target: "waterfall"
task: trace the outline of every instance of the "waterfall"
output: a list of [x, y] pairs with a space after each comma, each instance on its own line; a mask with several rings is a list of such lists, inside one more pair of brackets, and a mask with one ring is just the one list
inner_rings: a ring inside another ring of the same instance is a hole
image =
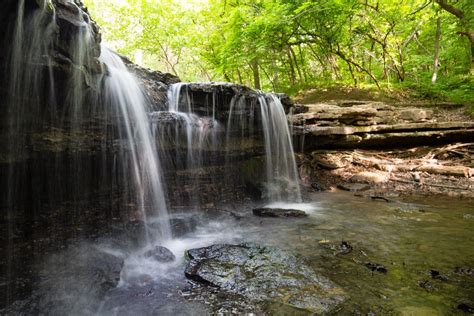
[[[170, 238], [171, 232], [161, 176], [160, 164], [148, 114], [149, 108], [144, 95], [136, 79], [127, 69], [121, 58], [104, 47], [100, 59], [108, 68], [109, 75], [106, 79], [105, 95], [107, 103], [119, 111], [127, 141], [132, 169], [132, 173], [136, 186], [138, 206], [148, 229], [149, 227], [147, 220], [149, 213], [153, 216], [158, 217], [159, 229], [161, 240], [166, 240]], [[150, 238], [149, 230], [146, 238]]]
[[287, 119], [282, 105], [280, 100], [275, 94], [267, 94], [258, 96], [261, 112], [265, 143], [265, 150], [267, 182], [267, 191], [269, 202], [301, 202], [301, 193], [299, 185], [298, 175], [293, 148], [292, 141]]
[[[15, 7], [16, 16], [9, 21], [11, 47], [5, 48], [6, 66], [5, 80], [8, 84], [6, 106], [1, 109], [4, 114], [5, 133], [0, 140], [6, 142], [0, 152], [0, 162], [4, 163], [2, 171], [2, 186], [6, 188], [2, 194], [2, 207], [6, 206], [9, 219], [35, 220], [52, 211], [63, 207], [63, 203], [72, 202], [63, 216], [72, 222], [85, 216], [92, 205], [108, 208], [109, 216], [118, 210], [121, 217], [126, 209], [137, 208], [143, 220], [150, 216], [158, 219], [152, 226], [156, 227], [160, 238], [167, 239], [171, 235], [168, 220], [166, 202], [162, 184], [160, 165], [148, 115], [149, 110], [147, 101], [136, 80], [119, 57], [104, 48], [100, 60], [107, 65], [108, 71], [105, 76], [99, 61], [99, 43], [97, 30], [79, 1], [65, 0], [58, 4], [60, 11], [48, 0], [37, 1], [19, 0]], [[95, 201], [100, 196], [108, 198]], [[115, 204], [118, 196], [121, 204]]]
[[[45, 124], [39, 119], [41, 111], [40, 106], [42, 97], [54, 107], [54, 91], [53, 87], [46, 93], [42, 92], [46, 86], [45, 81], [52, 82], [51, 73], [51, 59], [48, 53], [53, 43], [55, 29], [54, 16], [54, 10], [44, 1], [41, 7], [30, 14], [25, 13], [25, 0], [18, 1], [17, 18], [14, 25], [11, 51], [10, 49], [8, 75], [9, 81], [7, 107], [9, 134], [8, 153], [12, 159], [21, 159], [24, 155], [26, 133], [35, 125]], [[48, 72], [43, 71], [46, 65]]]
[[[216, 91], [212, 91], [212, 114], [208, 112], [208, 116], [200, 116], [196, 113], [199, 106], [194, 103], [192, 94], [189, 90], [189, 84], [183, 83], [171, 85], [168, 91], [168, 111], [178, 116], [183, 124], [178, 123], [175, 127], [175, 144], [183, 143], [185, 139], [187, 162], [184, 169], [201, 167], [202, 161], [207, 159], [203, 155], [210, 154], [225, 147], [226, 152], [224, 160], [226, 166], [233, 163], [230, 153], [237, 147], [244, 144], [236, 144], [231, 136], [238, 132], [241, 140], [252, 138], [256, 122], [261, 125], [256, 128], [263, 131], [261, 137], [264, 141], [266, 174], [264, 196], [268, 202], [301, 202], [301, 195], [291, 136], [286, 116], [282, 105], [278, 97], [274, 94], [267, 94], [259, 92], [254, 92], [256, 96], [254, 102], [243, 95], [235, 94], [228, 105], [228, 116], [224, 123], [220, 123], [216, 118], [217, 96]], [[256, 106], [260, 108], [260, 120], [257, 119], [253, 113]], [[200, 186], [195, 180], [188, 178], [190, 182], [194, 182], [193, 186]], [[226, 183], [228, 179], [220, 179], [220, 183]], [[180, 125], [185, 132], [179, 132]], [[161, 129], [161, 135], [165, 134]], [[207, 108], [211, 108], [208, 103]]]

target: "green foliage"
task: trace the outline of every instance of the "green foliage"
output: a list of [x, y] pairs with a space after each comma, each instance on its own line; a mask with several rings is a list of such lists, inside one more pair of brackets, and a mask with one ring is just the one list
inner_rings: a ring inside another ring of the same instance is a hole
[[[428, 96], [472, 103], [473, 46], [466, 34], [470, 31], [474, 32], [474, 2], [466, 0], [444, 1], [463, 13], [462, 19], [447, 11], [437, 1], [415, 0], [310, 0], [196, 0], [192, 1], [164, 0], [115, 0], [113, 4], [106, 0], [86, 0], [91, 12], [101, 26], [106, 44], [146, 66], [179, 75], [184, 81], [232, 81], [264, 89], [293, 93], [311, 86], [324, 86], [335, 83], [358, 86], [368, 84], [383, 87], [409, 86]], [[438, 82], [432, 84], [437, 17], [441, 19]]]
[[474, 116], [474, 80], [472, 76], [455, 76], [453, 77], [446, 77], [441, 79], [436, 85], [428, 84], [415, 84], [411, 83], [410, 87], [414, 92], [414, 96], [417, 97], [427, 99], [432, 99], [438, 101], [448, 101], [467, 105], [467, 110], [470, 115]]

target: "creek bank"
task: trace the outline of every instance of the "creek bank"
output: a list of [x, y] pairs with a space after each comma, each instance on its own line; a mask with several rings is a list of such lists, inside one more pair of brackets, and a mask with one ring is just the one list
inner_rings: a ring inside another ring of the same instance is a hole
[[418, 147], [405, 150], [391, 150], [387, 151], [371, 150], [314, 151], [309, 154], [297, 154], [300, 176], [303, 184], [308, 190], [315, 191], [332, 190], [336, 188], [366, 197], [383, 197], [390, 199], [400, 196], [415, 195], [445, 195], [458, 198], [474, 198], [474, 173], [472, 152], [474, 144], [459, 144], [440, 147]]
[[336, 188], [364, 196], [433, 195], [448, 195], [453, 197], [474, 198], [474, 142], [474, 124], [469, 117], [456, 113], [449, 115], [450, 109], [436, 110], [424, 107], [392, 105], [378, 101], [348, 100], [338, 100], [314, 104], [295, 104], [293, 113], [299, 113], [289, 116], [289, 120], [293, 127], [300, 176], [305, 187], [312, 191], [330, 190]]
[[185, 271], [186, 277], [205, 286], [215, 287], [223, 291], [242, 296], [250, 300], [258, 302], [273, 301], [315, 313], [326, 313], [332, 311], [340, 304], [344, 302], [347, 298], [343, 290], [327, 279], [318, 275], [300, 259], [286, 251], [273, 247], [246, 243], [238, 245], [217, 244], [207, 247], [188, 250], [187, 255], [190, 260]]

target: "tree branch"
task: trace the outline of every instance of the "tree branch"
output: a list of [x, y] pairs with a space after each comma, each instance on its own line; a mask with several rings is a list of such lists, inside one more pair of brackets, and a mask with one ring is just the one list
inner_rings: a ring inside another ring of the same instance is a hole
[[464, 17], [464, 12], [461, 10], [449, 4], [444, 0], [435, 0], [436, 4], [437, 2], [439, 6], [446, 11], [454, 15], [460, 19], [463, 19]]

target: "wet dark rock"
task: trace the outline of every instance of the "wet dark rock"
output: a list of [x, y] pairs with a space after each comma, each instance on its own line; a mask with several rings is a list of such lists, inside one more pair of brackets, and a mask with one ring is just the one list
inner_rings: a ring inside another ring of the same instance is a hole
[[458, 274], [464, 275], [468, 275], [470, 276], [474, 275], [474, 269], [470, 267], [463, 266], [459, 267], [459, 266], [454, 268], [454, 272]]
[[457, 308], [465, 313], [474, 313], [474, 306], [470, 304], [464, 303], [462, 303], [458, 305]]
[[433, 291], [435, 289], [433, 285], [430, 281], [426, 280], [422, 281], [421, 281], [417, 284], [422, 288], [423, 288], [429, 292]]
[[430, 270], [429, 273], [432, 279], [440, 280], [443, 281], [447, 281], [449, 280], [448, 277], [440, 273], [439, 271], [435, 270]]
[[317, 182], [313, 182], [312, 184], [311, 182], [311, 188], [316, 191], [320, 192], [329, 190], [330, 188], [328, 187], [323, 184]]
[[309, 215], [303, 211], [294, 209], [290, 209], [270, 208], [258, 208], [253, 210], [253, 214], [260, 217], [305, 217]]
[[134, 220], [136, 221], [129, 221], [129, 222], [125, 224], [124, 230], [124, 234], [126, 238], [130, 241], [132, 245], [137, 246], [143, 245], [146, 235], [146, 226], [144, 222], [139, 220]]
[[215, 287], [232, 294], [237, 294], [258, 302], [273, 301], [318, 313], [329, 312], [346, 299], [344, 292], [330, 281], [318, 275], [300, 259], [289, 253], [275, 247], [263, 246], [255, 244], [247, 243], [246, 244], [234, 245], [219, 244], [208, 247], [188, 250], [187, 254], [190, 260], [185, 271], [186, 277], [205, 286]]
[[388, 203], [393, 202], [392, 200], [385, 198], [387, 197], [379, 196], [371, 196], [370, 198], [375, 201], [384, 201]]
[[166, 110], [167, 94], [168, 86], [172, 84], [180, 81], [180, 79], [172, 74], [155, 71], [139, 66], [130, 61], [127, 57], [121, 56], [123, 61], [131, 72], [133, 72], [138, 79], [140, 83], [144, 88], [144, 91], [156, 111], [161, 111]]
[[309, 109], [307, 106], [300, 104], [295, 104], [293, 108], [293, 114], [297, 114], [306, 113], [310, 110]]
[[174, 237], [179, 237], [195, 231], [196, 228], [198, 224], [198, 217], [196, 216], [185, 216], [181, 217], [176, 217], [170, 218], [170, 223], [172, 235]]
[[27, 300], [17, 302], [9, 307], [6, 314], [35, 315], [39, 314], [46, 315], [76, 315], [95, 314], [106, 293], [118, 285], [123, 264], [125, 258], [110, 253], [90, 245], [83, 245], [73, 247], [63, 252], [51, 256], [46, 259], [34, 286], [32, 294]]
[[168, 249], [166, 247], [160, 246], [155, 246], [153, 249], [149, 250], [144, 253], [144, 257], [148, 258], [152, 258], [156, 261], [165, 263], [174, 261], [176, 258], [174, 254]]
[[369, 269], [374, 272], [378, 272], [381, 273], [386, 274], [388, 271], [386, 267], [382, 265], [377, 263], [372, 263], [368, 262], [364, 264]]
[[98, 290], [99, 293], [104, 293], [108, 290], [117, 286], [120, 279], [120, 275], [123, 265], [124, 258], [109, 253], [93, 246], [82, 246], [73, 248], [64, 253], [52, 256], [48, 262], [47, 273], [53, 272], [47, 275], [49, 281], [53, 280], [57, 282], [71, 279], [71, 284], [75, 283], [74, 288], [78, 290], [92, 288]]
[[351, 252], [352, 252], [353, 248], [347, 241], [342, 241], [340, 245], [339, 244], [339, 249], [338, 254], [347, 254]]
[[286, 114], [288, 114], [289, 113], [291, 108], [294, 108], [294, 102], [287, 94], [283, 93], [278, 93], [277, 95], [279, 98], [282, 104]]
[[58, 26], [59, 33], [58, 38], [59, 38], [58, 45], [61, 52], [67, 52], [69, 58], [76, 52], [72, 51], [76, 44], [77, 36], [82, 30], [85, 24], [90, 24], [91, 34], [93, 39], [90, 44], [91, 45], [90, 49], [94, 57], [99, 57], [100, 53], [100, 47], [101, 37], [98, 26], [91, 18], [85, 7], [81, 1], [55, 0], [53, 2], [56, 14], [56, 22]]

